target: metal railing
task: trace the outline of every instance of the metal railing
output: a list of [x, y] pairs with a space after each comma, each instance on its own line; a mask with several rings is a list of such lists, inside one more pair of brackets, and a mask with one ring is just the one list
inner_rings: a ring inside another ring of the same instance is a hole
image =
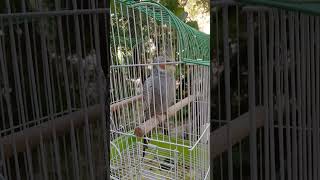
[[0, 95], [0, 157], [1, 162], [0, 173], [7, 179], [104, 179], [106, 174], [105, 169], [107, 164], [106, 129], [106, 122], [105, 113], [108, 109], [105, 105], [106, 85], [102, 69], [107, 60], [102, 58], [104, 53], [100, 48], [107, 48], [99, 41], [106, 39], [105, 18], [109, 10], [103, 5], [103, 1], [86, 1], [82, 0], [66, 1], [57, 0], [49, 2], [27, 1], [7, 1], [0, 8]]
[[[213, 169], [211, 178], [218, 179], [319, 179], [319, 158], [318, 154], [319, 146], [319, 114], [320, 110], [319, 81], [320, 66], [319, 62], [320, 34], [320, 18], [303, 12], [293, 11], [277, 8], [239, 4], [229, 1], [222, 1], [213, 5], [214, 47], [217, 53], [216, 60], [225, 63], [225, 75], [218, 89], [214, 94], [216, 100], [212, 102], [219, 111], [211, 111], [213, 131], [211, 135], [211, 151], [228, 152], [224, 154], [217, 154], [211, 163]], [[224, 130], [224, 140], [218, 141], [218, 134], [222, 126]], [[239, 119], [243, 113], [246, 113], [247, 118]], [[229, 76], [233, 81], [237, 79], [237, 83], [230, 83]], [[221, 143], [226, 147], [220, 151]], [[230, 66], [231, 71], [227, 72], [227, 66]], [[232, 117], [228, 117], [230, 113]]]

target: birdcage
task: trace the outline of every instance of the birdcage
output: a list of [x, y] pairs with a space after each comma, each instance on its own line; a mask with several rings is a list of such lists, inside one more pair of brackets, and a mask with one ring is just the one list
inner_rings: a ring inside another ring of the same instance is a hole
[[31, 1], [27, 0], [17, 1], [6, 0], [0, 2], [0, 176], [7, 180], [20, 179], [104, 179], [106, 161], [103, 156], [108, 150], [101, 145], [106, 143], [103, 139], [106, 125], [104, 109], [106, 109], [104, 102], [105, 92], [105, 83], [101, 69], [101, 63], [107, 60], [101, 58], [105, 51], [100, 51], [102, 41], [106, 40], [105, 29], [103, 34], [99, 33], [101, 28], [105, 28], [105, 15], [108, 10], [96, 1], [85, 1], [81, 0], [71, 1], [58, 0], [54, 1]]
[[[213, 120], [212, 145], [212, 179], [319, 179], [319, 106], [319, 67], [320, 35], [319, 27], [320, 3], [315, 1], [250, 0], [226, 1], [213, 1], [212, 11], [214, 47], [217, 53], [216, 58], [218, 62], [224, 61], [225, 68], [225, 82], [220, 85], [221, 90], [214, 96], [217, 100], [211, 102], [218, 111], [211, 111]], [[230, 83], [230, 80], [237, 80], [237, 83]], [[220, 133], [225, 134], [225, 138], [221, 138]], [[225, 142], [222, 147], [221, 142]]]
[[162, 5], [154, 1], [132, 1], [112, 0], [111, 5], [111, 43], [110, 92], [111, 96], [110, 137], [110, 170], [112, 179], [205, 179], [209, 177], [209, 146], [208, 142], [209, 132], [209, 63], [209, 36], [194, 29], [184, 23], [171, 12]]

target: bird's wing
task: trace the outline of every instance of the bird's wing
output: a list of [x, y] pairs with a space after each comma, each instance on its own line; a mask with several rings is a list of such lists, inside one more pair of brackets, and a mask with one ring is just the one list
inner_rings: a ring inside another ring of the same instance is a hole
[[143, 101], [145, 117], [146, 120], [150, 119], [153, 113], [152, 102], [153, 104], [153, 87], [152, 78], [150, 77], [146, 79], [143, 86]]

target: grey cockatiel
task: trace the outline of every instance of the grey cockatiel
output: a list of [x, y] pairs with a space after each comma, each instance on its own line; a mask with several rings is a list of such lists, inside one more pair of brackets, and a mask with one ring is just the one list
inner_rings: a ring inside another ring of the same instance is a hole
[[[143, 88], [143, 95], [144, 111], [146, 120], [150, 119], [150, 118], [156, 114], [162, 114], [162, 110], [165, 113], [167, 109], [167, 105], [170, 106], [174, 103], [175, 81], [174, 74], [174, 65], [166, 65], [160, 64], [162, 65], [156, 65], [153, 67], [152, 74], [148, 77], [144, 83]], [[162, 56], [159, 56], [154, 59], [154, 63], [158, 63], [173, 62], [170, 58]], [[164, 68], [165, 65], [165, 69]]]
[[[158, 64], [153, 66], [152, 72], [150, 76], [145, 80], [143, 87], [143, 93], [144, 113], [146, 121], [155, 115], [161, 115], [166, 113], [168, 108], [174, 104], [175, 100], [175, 88], [176, 84], [175, 79], [175, 65], [171, 64]], [[154, 59], [153, 63], [158, 63], [173, 62], [173, 60], [167, 56], [159, 56]], [[143, 157], [147, 142], [145, 138], [144, 140]]]

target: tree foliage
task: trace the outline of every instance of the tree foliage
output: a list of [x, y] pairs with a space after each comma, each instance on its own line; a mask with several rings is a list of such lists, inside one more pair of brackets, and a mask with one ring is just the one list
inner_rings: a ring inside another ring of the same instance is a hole
[[[160, 0], [160, 3], [170, 10], [171, 11], [184, 22], [188, 24], [190, 26], [196, 29], [199, 29], [198, 22], [193, 20], [190, 20], [190, 14], [186, 11], [186, 7], [184, 3], [180, 0]], [[208, 3], [206, 7], [210, 8]], [[202, 1], [206, 1], [204, 0], [199, 0]], [[197, 6], [193, 7], [196, 8], [197, 8]]]

